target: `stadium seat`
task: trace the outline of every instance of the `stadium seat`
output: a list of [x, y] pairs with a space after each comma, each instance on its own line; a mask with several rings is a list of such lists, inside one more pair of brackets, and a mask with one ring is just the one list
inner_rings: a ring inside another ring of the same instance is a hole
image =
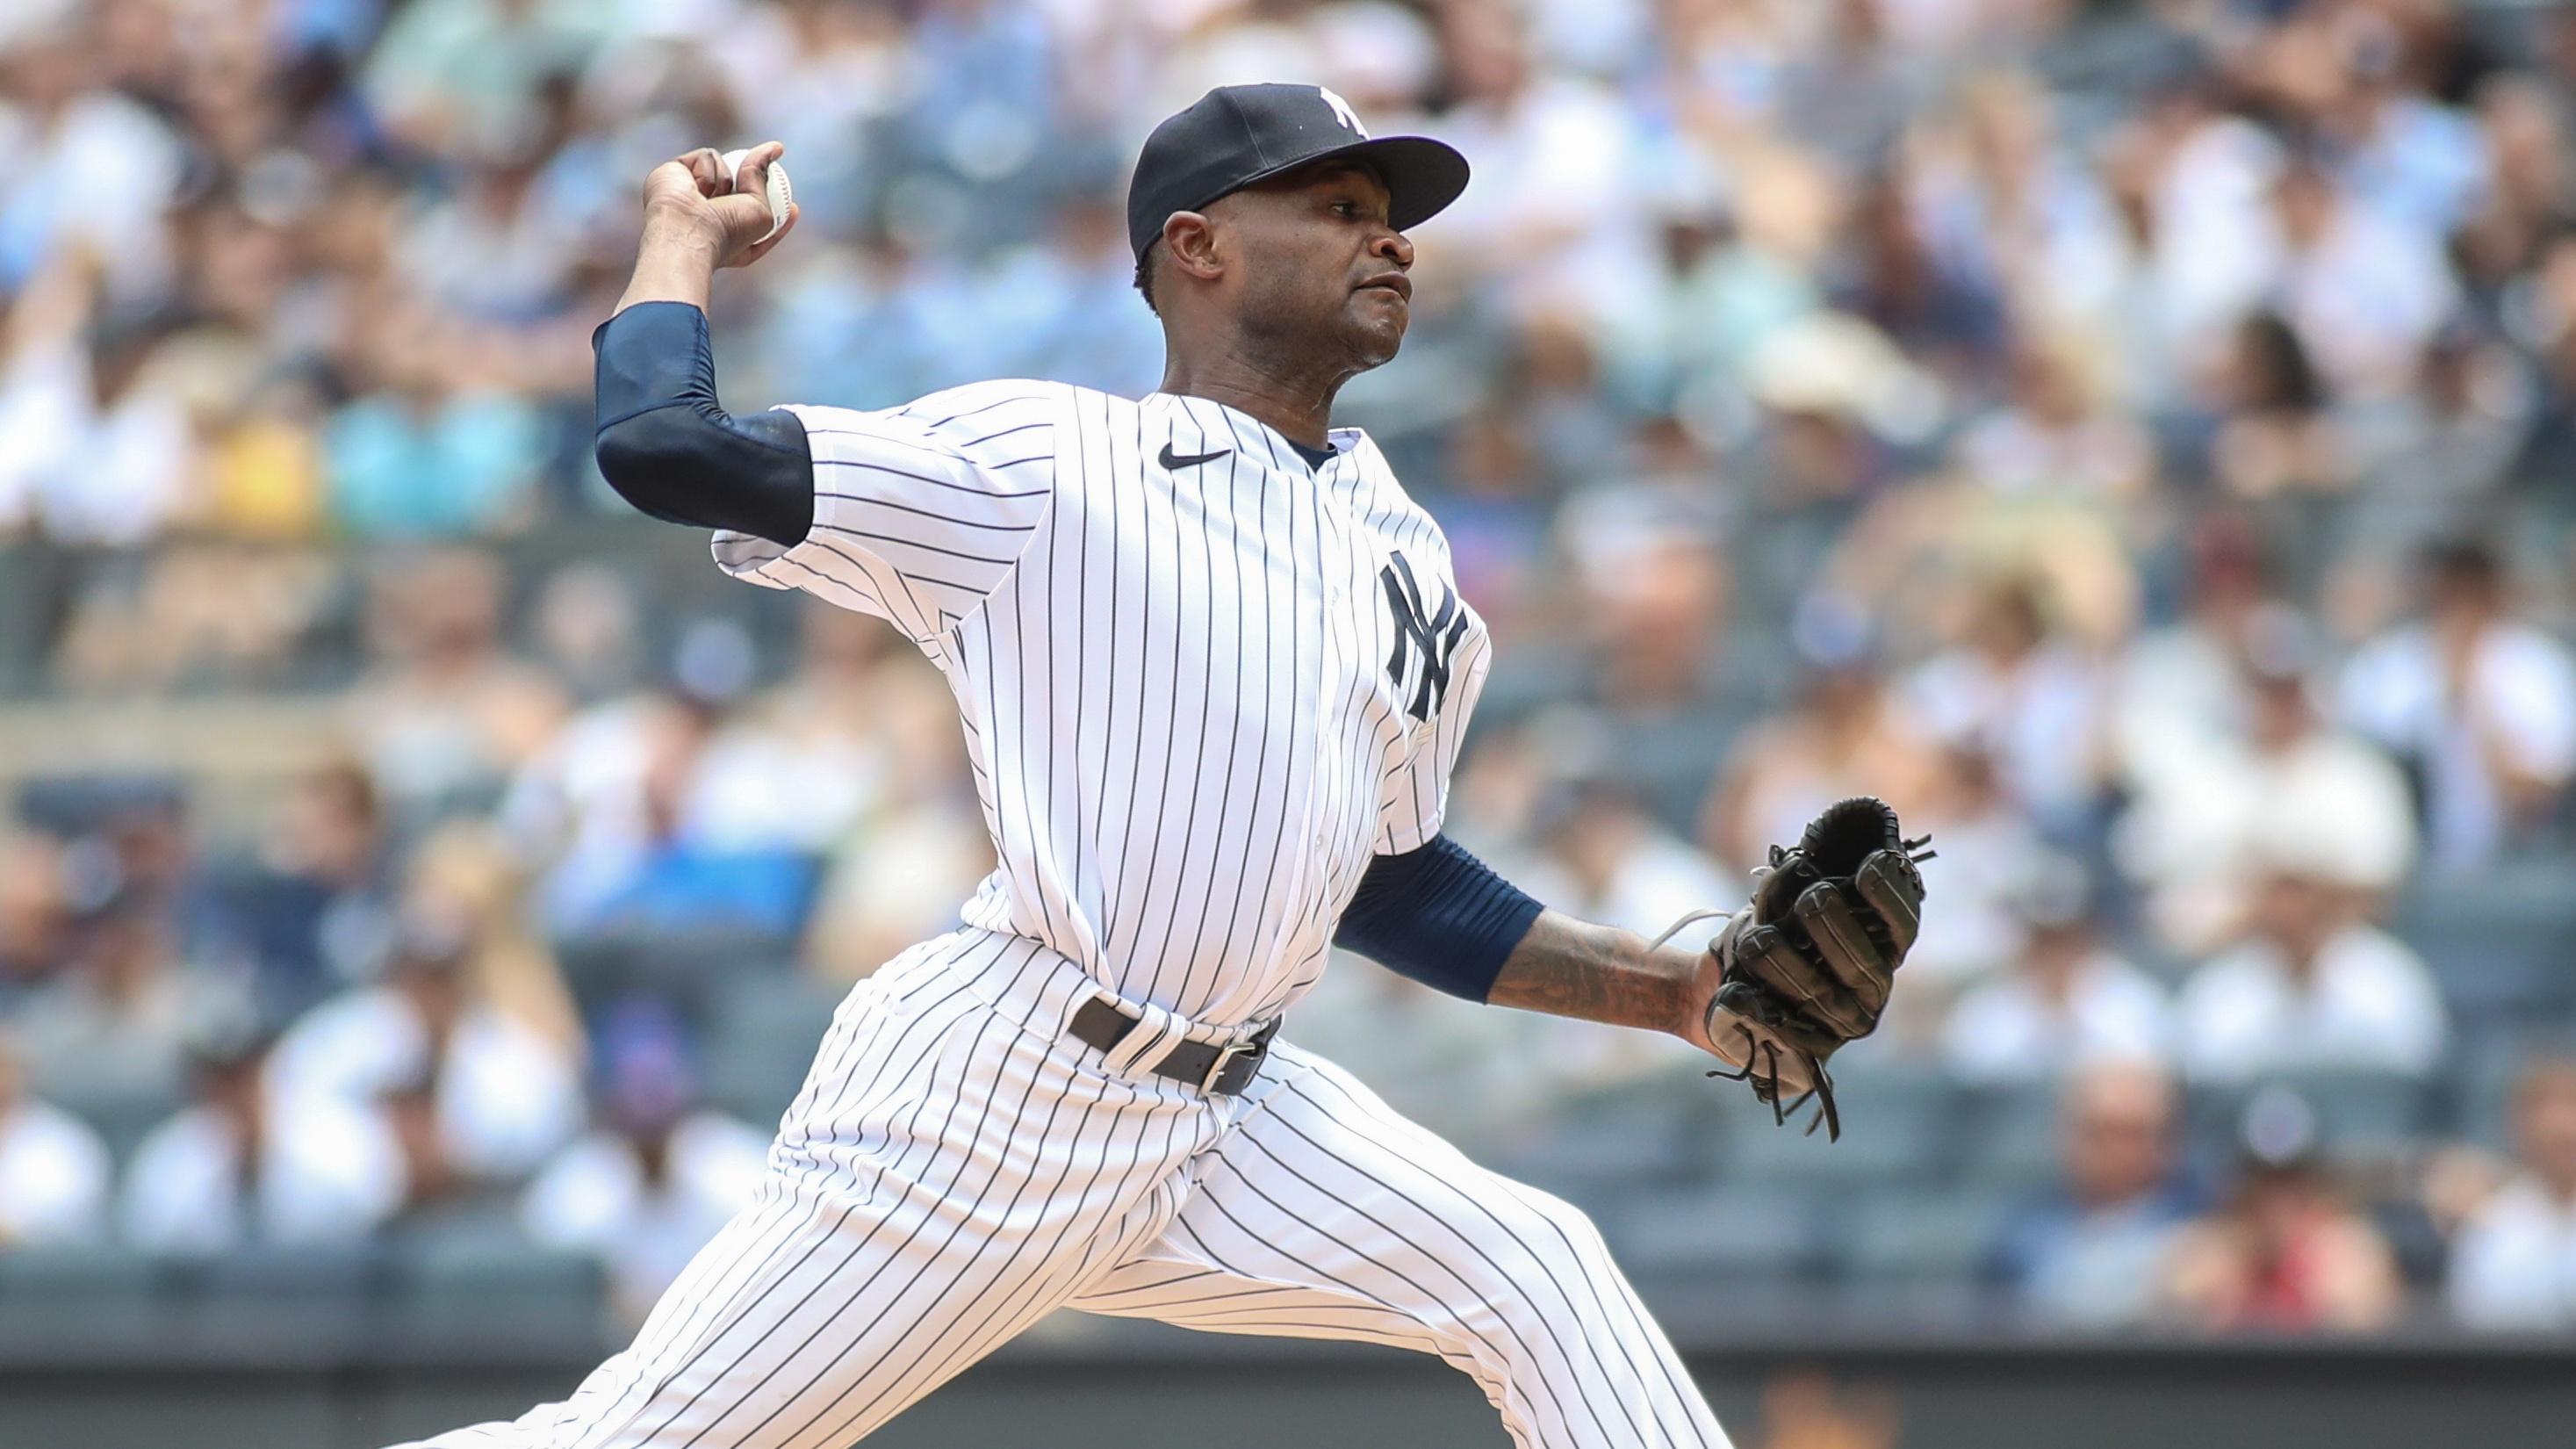
[[2415, 1142], [2429, 1123], [2432, 1089], [2427, 1082], [2408, 1075], [2363, 1069], [2321, 1069], [2275, 1075], [2259, 1085], [2280, 1085], [2298, 1093], [2317, 1111], [2324, 1147], [2334, 1153], [2386, 1151]]
[[2489, 872], [2447, 875], [2410, 893], [2395, 911], [2390, 928], [2421, 955], [2437, 976], [2448, 1005], [2464, 1019], [2527, 1022], [2541, 1016], [2564, 1020], [2576, 1014], [2576, 862], [2560, 856], [2512, 862]]
[[104, 1079], [85, 1081], [69, 1076], [47, 1080], [43, 1089], [45, 1097], [59, 1108], [81, 1119], [98, 1133], [118, 1163], [127, 1163], [143, 1138], [178, 1111], [183, 1103], [173, 1084], [166, 1082], [138, 1082]]
[[787, 944], [762, 934], [733, 931], [706, 931], [657, 936], [611, 934], [566, 942], [557, 951], [564, 975], [586, 1020], [595, 1020], [618, 998], [642, 994], [668, 1000], [696, 1025], [710, 1022], [723, 1010], [723, 1002], [747, 980], [791, 974], [795, 971]]
[[1742, 1085], [1728, 1085], [1717, 1170], [1727, 1180], [1756, 1185], [1781, 1181], [1836, 1183], [1927, 1180], [1941, 1174], [1953, 1161], [1958, 1138], [1960, 1093], [1954, 1082], [1934, 1068], [1880, 1059], [1835, 1070], [1843, 1134], [1834, 1142], [1821, 1127], [1809, 1134], [1804, 1119], [1816, 1110], [1813, 1102], [1786, 1126], [1775, 1124], [1770, 1108], [1754, 1102]]
[[1596, 1213], [1596, 1219], [1641, 1296], [1673, 1332], [1693, 1332], [1717, 1306], [1737, 1322], [1776, 1323], [1812, 1308], [1826, 1264], [1823, 1216], [1816, 1196], [1800, 1191], [1749, 1185], [1734, 1188], [1657, 1190], [1639, 1193], [1619, 1206]]
[[1828, 1243], [1843, 1298], [1855, 1312], [1922, 1323], [1957, 1323], [1973, 1315], [1984, 1301], [1980, 1272], [2007, 1211], [2009, 1195], [1977, 1186], [1949, 1193], [1925, 1194], [1884, 1191], [1857, 1197], [1837, 1216]]
[[2446, 1120], [2453, 1133], [2494, 1150], [2510, 1150], [2512, 1145], [2511, 1102], [2516, 1085], [2527, 1066], [2539, 1056], [2576, 1059], [2576, 1024], [2536, 1028], [2498, 1026], [2467, 1036], [2452, 1054], [2456, 1069], [2450, 1085]]
[[396, 1249], [392, 1270], [391, 1332], [416, 1348], [584, 1355], [596, 1349], [607, 1326], [604, 1272], [590, 1257], [533, 1246], [512, 1233], [470, 1221], [416, 1234]]
[[747, 973], [730, 980], [711, 1002], [711, 1017], [705, 1045], [705, 1082], [710, 1102], [751, 1124], [774, 1124], [794, 1098], [840, 999], [835, 992], [797, 973]]
[[343, 1248], [247, 1248], [204, 1259], [163, 1259], [156, 1268], [166, 1319], [161, 1331], [172, 1340], [219, 1353], [260, 1353], [304, 1344], [361, 1342], [376, 1322], [384, 1278], [382, 1254], [370, 1245]]
[[1492, 1166], [1506, 1175], [1579, 1200], [1596, 1201], [1610, 1194], [1653, 1185], [1675, 1186], [1707, 1176], [1715, 1132], [1705, 1094], [1692, 1091], [1692, 1084], [1661, 1073], [1647, 1080], [1573, 1097], [1551, 1112], [1545, 1128], [1528, 1144], [1488, 1154]]
[[0, 1351], [13, 1356], [23, 1353], [100, 1351], [148, 1339], [160, 1319], [154, 1268], [150, 1260], [107, 1246], [55, 1246], [0, 1250]]
[[1974, 1090], [1966, 1093], [1962, 1151], [1966, 1174], [1970, 1181], [2014, 1187], [2036, 1186], [2053, 1180], [2058, 1173], [2062, 1084], [2055, 1079]]

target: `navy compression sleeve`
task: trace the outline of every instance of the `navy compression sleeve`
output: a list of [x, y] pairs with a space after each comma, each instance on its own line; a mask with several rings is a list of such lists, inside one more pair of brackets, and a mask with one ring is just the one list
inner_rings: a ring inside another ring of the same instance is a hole
[[704, 312], [682, 302], [644, 302], [623, 310], [596, 330], [596, 456], [603, 476], [623, 498], [652, 518], [704, 528], [737, 530], [792, 547], [802, 541], [812, 524], [813, 492], [810, 451], [802, 423], [792, 414], [775, 410], [732, 417], [717, 402], [710, 340]]
[[1500, 878], [1480, 860], [1442, 835], [1419, 848], [1401, 855], [1382, 855], [1373, 859], [1335, 933], [1336, 944], [1377, 961], [1389, 969], [1445, 993], [1480, 1002], [1486, 1000], [1503, 964], [1543, 909], [1540, 903]]

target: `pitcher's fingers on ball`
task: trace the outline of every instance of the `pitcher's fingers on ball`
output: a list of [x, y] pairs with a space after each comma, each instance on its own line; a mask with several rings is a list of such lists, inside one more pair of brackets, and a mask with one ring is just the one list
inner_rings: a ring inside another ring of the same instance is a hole
[[780, 244], [792, 229], [799, 214], [799, 208], [791, 202], [783, 220], [774, 225], [774, 229], [761, 240], [753, 245], [737, 259], [729, 264], [736, 267], [747, 266], [759, 260]]
[[714, 147], [698, 147], [679, 158], [688, 168], [702, 196], [712, 197], [730, 194], [734, 188], [733, 171], [725, 165], [723, 156]]
[[720, 164], [729, 184], [736, 190], [753, 191], [760, 189], [784, 152], [784, 143], [773, 140], [748, 148], [736, 149], [723, 154]]

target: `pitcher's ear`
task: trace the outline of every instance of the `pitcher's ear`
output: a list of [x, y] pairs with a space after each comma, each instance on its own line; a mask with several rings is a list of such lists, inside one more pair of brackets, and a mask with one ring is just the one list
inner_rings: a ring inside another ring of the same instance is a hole
[[1215, 280], [1223, 274], [1224, 265], [1218, 255], [1217, 227], [1205, 214], [1184, 211], [1175, 213], [1165, 221], [1162, 235], [1172, 269], [1203, 280]]

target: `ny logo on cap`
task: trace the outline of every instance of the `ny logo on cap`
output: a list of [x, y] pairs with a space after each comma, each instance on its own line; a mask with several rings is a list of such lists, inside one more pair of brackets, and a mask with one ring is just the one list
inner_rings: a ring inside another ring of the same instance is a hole
[[1369, 133], [1347, 101], [1331, 89], [1320, 85], [1314, 88], [1344, 126], [1364, 139], [1369, 138]]

